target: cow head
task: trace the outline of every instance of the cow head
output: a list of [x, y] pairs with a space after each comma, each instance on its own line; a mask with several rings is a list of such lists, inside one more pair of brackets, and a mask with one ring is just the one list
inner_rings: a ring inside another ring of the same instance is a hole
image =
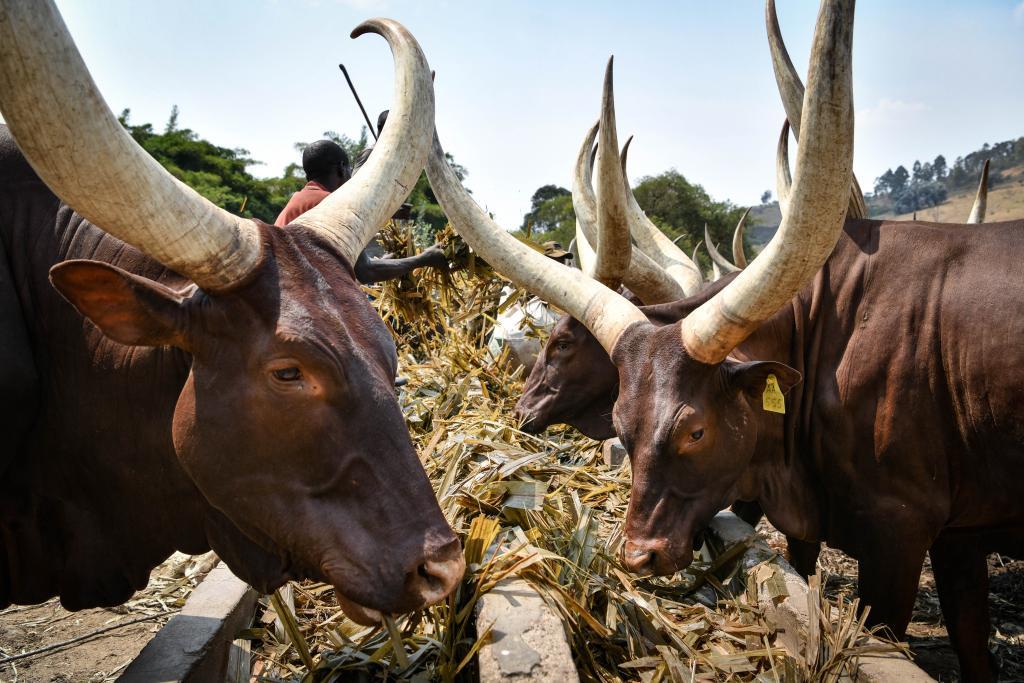
[[[589, 130], [577, 155], [573, 173], [573, 202], [577, 220], [575, 241], [582, 270], [637, 304], [673, 301], [698, 291], [701, 285], [700, 269], [671, 243], [642, 212], [631, 190], [625, 171], [631, 137], [618, 157], [600, 153], [602, 149], [616, 149], [612, 84], [612, 63], [610, 59], [605, 75], [601, 120]], [[618, 388], [617, 371], [600, 343], [582, 323], [567, 315], [556, 324], [526, 383], [523, 395], [517, 403], [516, 414], [526, 432], [536, 433], [555, 423], [567, 423], [595, 440], [614, 437], [611, 415]], [[632, 238], [645, 245], [654, 245], [655, 259], [632, 249]], [[593, 166], [599, 166], [598, 193], [593, 187]], [[600, 132], [602, 144], [594, 146]]]
[[523, 430], [529, 433], [539, 433], [551, 425], [561, 423], [569, 424], [592, 439], [606, 439], [615, 436], [611, 418], [618, 387], [618, 375], [606, 352], [585, 326], [569, 316], [563, 316], [554, 327], [525, 384], [523, 395], [516, 404], [516, 418], [521, 421]]
[[[614, 426], [630, 454], [634, 477], [625, 527], [624, 562], [635, 572], [667, 574], [686, 566], [692, 560], [692, 538], [718, 510], [732, 502], [734, 488], [752, 454], [757, 440], [756, 397], [764, 392], [767, 375], [774, 375], [783, 391], [800, 379], [796, 371], [777, 363], [739, 363], [729, 358], [732, 350], [789, 301], [826, 261], [840, 235], [851, 195], [853, 132], [851, 59], [854, 0], [823, 0], [815, 33], [806, 95], [802, 96], [800, 149], [792, 185], [785, 194], [786, 211], [776, 235], [755, 261], [678, 323], [658, 328], [635, 305], [582, 273], [548, 261], [506, 234], [475, 205], [445, 161], [437, 138], [427, 167], [431, 183], [448, 216], [467, 242], [498, 270], [518, 284], [566, 311], [591, 331], [618, 369], [619, 392], [613, 413]], [[602, 115], [597, 167], [602, 173], [601, 150], [617, 149], [613, 118]], [[597, 185], [607, 193], [623, 187], [621, 176]], [[606, 77], [605, 112], [609, 91]]]
[[[130, 346], [175, 346], [191, 354], [191, 370], [178, 398], [171, 431], [178, 460], [208, 504], [224, 517], [207, 531], [211, 544], [238, 574], [266, 592], [290, 578], [313, 578], [333, 583], [343, 608], [355, 619], [368, 624], [384, 613], [407, 611], [439, 600], [455, 587], [465, 567], [459, 543], [442, 514], [414, 450], [393, 391], [397, 357], [393, 341], [362, 292], [350, 265], [376, 230], [399, 207], [423, 168], [433, 127], [433, 93], [430, 70], [413, 36], [392, 20], [372, 20], [353, 33], [375, 32], [387, 38], [396, 59], [396, 99], [388, 126], [360, 175], [284, 230], [229, 215], [176, 181], [134, 144], [102, 102], [53, 4], [7, 3], [0, 26], [0, 42], [9, 53], [0, 54], [0, 105], [20, 148], [49, 187], [85, 217], [186, 277], [176, 289], [99, 261], [69, 261], [53, 267], [50, 280], [69, 302], [113, 340]], [[75, 106], [46, 99], [66, 91]], [[67, 58], [52, 73], [48, 54]]]
[[625, 330], [612, 356], [622, 379], [613, 417], [617, 432], [630, 457], [633, 478], [625, 528], [624, 564], [635, 573], [669, 574], [691, 563], [694, 539], [716, 513], [739, 498], [737, 487], [752, 457], [765, 416], [762, 401], [769, 374], [774, 376], [783, 394], [801, 380], [798, 372], [779, 362], [740, 362], [728, 359], [718, 363], [706, 363], [693, 359], [679, 344], [684, 322], [662, 327], [642, 323]]

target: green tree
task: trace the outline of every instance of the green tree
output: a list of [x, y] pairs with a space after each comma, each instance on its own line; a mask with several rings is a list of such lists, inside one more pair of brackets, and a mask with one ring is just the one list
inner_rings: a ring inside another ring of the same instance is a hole
[[703, 237], [705, 223], [718, 245], [731, 244], [732, 233], [743, 211], [728, 201], [722, 202], [714, 201], [700, 185], [691, 183], [677, 170], [673, 169], [656, 176], [643, 177], [634, 189], [637, 201], [651, 220], [673, 239], [680, 238], [677, 244], [688, 253]]
[[[541, 243], [547, 241], [556, 241], [567, 247], [575, 236], [575, 216], [571, 193], [553, 195], [544, 201], [534, 209], [530, 224], [530, 235], [533, 240]], [[525, 234], [526, 220], [520, 233]]]
[[875, 194], [888, 194], [893, 191], [894, 179], [894, 174], [891, 168], [876, 179], [874, 187]]
[[[448, 222], [447, 216], [443, 212], [424, 172], [420, 176], [409, 197], [406, 201], [412, 205], [413, 216], [416, 223], [415, 230], [415, 236], [421, 246], [428, 246], [436, 242], [436, 235]], [[451, 154], [446, 152], [445, 156], [450, 166], [459, 180], [463, 181], [468, 175], [468, 171], [462, 166], [456, 162]]]
[[890, 192], [894, 194], [901, 194], [906, 188], [910, 178], [910, 174], [904, 166], [900, 165], [893, 173], [890, 188]]
[[290, 195], [288, 183], [270, 183], [255, 178], [247, 171], [247, 167], [256, 163], [245, 149], [230, 149], [218, 146], [200, 137], [190, 129], [179, 127], [179, 112], [176, 105], [172, 110], [163, 133], [156, 133], [152, 124], [131, 125], [129, 109], [124, 110], [119, 120], [137, 142], [141, 146], [173, 175], [222, 208], [242, 216], [258, 218], [272, 223]]
[[[567, 196], [571, 198], [571, 192], [565, 188], [552, 184], [548, 184], [537, 189], [531, 199], [531, 209], [524, 216], [521, 228], [522, 232], [532, 232], [543, 233], [548, 232], [556, 228], [557, 224], [549, 224], [546, 220], [541, 218], [539, 211], [549, 200]], [[550, 208], [547, 213], [551, 213]]]

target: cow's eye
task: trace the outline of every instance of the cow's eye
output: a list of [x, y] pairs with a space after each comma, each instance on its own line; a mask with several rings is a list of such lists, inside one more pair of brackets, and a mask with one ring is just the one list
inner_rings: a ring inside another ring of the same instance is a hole
[[704, 434], [704, 429], [699, 429], [694, 431], [690, 434], [690, 438], [691, 442], [695, 442], [699, 441], [703, 438]]
[[566, 352], [570, 350], [570, 346], [569, 342], [565, 341], [560, 341], [556, 343], [556, 350], [560, 352]]
[[287, 367], [274, 370], [273, 374], [276, 379], [283, 382], [291, 382], [298, 381], [302, 376], [300, 369], [296, 367]]

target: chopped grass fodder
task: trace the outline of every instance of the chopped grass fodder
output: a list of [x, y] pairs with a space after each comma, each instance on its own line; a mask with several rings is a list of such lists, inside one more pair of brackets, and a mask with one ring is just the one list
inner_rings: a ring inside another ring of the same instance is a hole
[[[618, 560], [630, 480], [628, 464], [613, 470], [603, 464], [599, 445], [568, 428], [554, 428], [539, 437], [519, 431], [511, 413], [522, 387], [522, 370], [509, 370], [505, 358], [492, 358], [486, 348], [504, 282], [471, 253], [449, 229], [441, 233], [449, 258], [462, 267], [451, 273], [428, 271], [366, 291], [399, 342], [400, 376], [409, 379], [398, 394], [409, 428], [445, 515], [462, 540], [468, 569], [459, 587], [444, 603], [367, 628], [348, 621], [337, 606], [331, 586], [309, 582], [294, 586], [294, 630], [257, 629], [252, 635], [263, 638], [255, 671], [265, 680], [380, 680], [447, 681], [476, 679], [474, 657], [490, 633], [477, 633], [473, 615], [479, 598], [504, 578], [515, 575], [529, 582], [562, 619], [583, 681], [750, 681], [835, 680], [850, 673], [851, 658], [868, 650], [867, 633], [853, 603], [829, 604], [815, 588], [816, 647], [799, 660], [775, 644], [775, 630], [757, 607], [757, 588], [774, 577], [772, 570], [739, 577], [738, 560], [752, 539], [726, 549], [707, 542], [689, 569], [672, 577], [655, 579], [630, 577]], [[411, 232], [392, 224], [382, 233], [385, 250], [405, 256], [412, 247]], [[518, 291], [507, 305], [529, 296]], [[263, 623], [274, 623], [272, 610]]]

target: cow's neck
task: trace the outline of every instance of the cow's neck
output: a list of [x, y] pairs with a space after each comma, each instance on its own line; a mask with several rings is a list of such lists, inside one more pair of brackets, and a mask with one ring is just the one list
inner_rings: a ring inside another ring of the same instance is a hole
[[825, 509], [816, 480], [813, 455], [808, 449], [814, 446], [806, 436], [815, 402], [812, 395], [815, 383], [816, 357], [820, 342], [819, 317], [814, 314], [812, 303], [818, 300], [808, 292], [819, 291], [825, 277], [819, 273], [813, 282], [734, 351], [733, 357], [739, 361], [769, 360], [783, 363], [799, 371], [803, 378], [785, 397], [785, 415], [764, 411], [761, 405], [753, 405], [758, 425], [758, 440], [750, 466], [739, 481], [739, 497], [744, 500], [757, 500], [774, 526], [789, 536], [811, 541], [821, 539], [825, 531]]

